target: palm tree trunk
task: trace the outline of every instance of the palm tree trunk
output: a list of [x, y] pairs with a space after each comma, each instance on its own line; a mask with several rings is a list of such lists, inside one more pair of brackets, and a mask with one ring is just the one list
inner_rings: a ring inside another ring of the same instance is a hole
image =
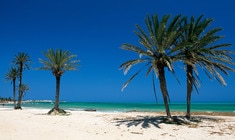
[[22, 73], [23, 69], [23, 65], [21, 62], [20, 66], [20, 70], [19, 83], [18, 96], [18, 101], [16, 109], [22, 109], [21, 106], [22, 94], [23, 94], [21, 90], [22, 84]]
[[15, 83], [16, 79], [14, 79], [13, 82], [13, 94], [14, 106], [14, 110], [16, 107], [16, 84]]
[[191, 115], [190, 111], [191, 107], [191, 97], [193, 86], [193, 77], [192, 73], [193, 75], [193, 70], [192, 66], [188, 65], [187, 66], [187, 70], [186, 74], [187, 78], [187, 100], [186, 98], [187, 102], [187, 109], [186, 118], [189, 119], [190, 119]]
[[54, 108], [55, 110], [59, 110], [59, 100], [60, 86], [60, 76], [56, 76], [56, 89], [55, 102]]
[[66, 110], [65, 112], [64, 110], [59, 108], [59, 102], [60, 88], [60, 81], [61, 75], [57, 76], [55, 76], [56, 78], [56, 90], [55, 101], [54, 108], [53, 108], [48, 112], [49, 116], [51, 114], [57, 115], [58, 114], [66, 114]]
[[18, 93], [21, 95], [18, 95], [18, 100], [16, 109], [22, 109], [21, 105], [22, 97], [22, 93]]
[[165, 108], [166, 110], [167, 118], [171, 118], [171, 115], [168, 102], [168, 93], [166, 83], [165, 74], [164, 67], [160, 67], [162, 68], [158, 68], [159, 72], [159, 77], [160, 87], [164, 101]]

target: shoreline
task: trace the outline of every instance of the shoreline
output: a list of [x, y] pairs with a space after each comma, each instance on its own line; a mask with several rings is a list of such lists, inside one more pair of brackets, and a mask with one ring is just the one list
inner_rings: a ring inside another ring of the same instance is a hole
[[[160, 110], [154, 111], [136, 110], [126, 110], [128, 111], [112, 110], [113, 111], [107, 110], [103, 111], [101, 110], [97, 110], [94, 108], [77, 108], [75, 109], [64, 109], [65, 111], [70, 112], [82, 111], [89, 112], [93, 112], [110, 113], [148, 113], [152, 114], [152, 113], [164, 115], [166, 114], [165, 111], [158, 111]], [[191, 111], [191, 115], [200, 115], [217, 116], [235, 116], [235, 112], [225, 112], [207, 111]], [[23, 109], [21, 110], [48, 110], [48, 111], [52, 108], [48, 108], [32, 107], [22, 107]], [[174, 115], [179, 116], [177, 115], [183, 116], [187, 113], [184, 111], [171, 111], [171, 114]], [[13, 106], [3, 106], [5, 107], [0, 107], [0, 111], [2, 108], [2, 110], [6, 109], [15, 110], [11, 107]]]
[[[94, 112], [111, 113], [126, 113], [131, 112], [148, 113], [155, 113], [165, 115], [165, 111], [161, 110], [152, 111], [144, 110], [111, 110], [98, 110], [95, 108], [71, 108], [67, 109], [61, 108], [64, 109], [64, 110], [69, 112], [74, 111], [81, 111]], [[226, 112], [206, 111], [191, 111], [191, 115], [201, 115], [218, 116], [235, 116], [235, 112]], [[23, 110], [26, 109], [46, 110], [48, 110], [48, 111], [52, 108], [35, 107], [26, 107], [22, 106]], [[183, 116], [186, 112], [184, 111], [171, 111], [171, 114], [174, 115], [179, 115]], [[0, 109], [10, 109], [14, 110], [12, 106], [7, 106], [6, 103], [4, 107], [2, 107], [0, 105]]]
[[[50, 110], [46, 109], [28, 108], [21, 110], [15, 110], [12, 108], [0, 108], [0, 120], [1, 124], [0, 131], [0, 139], [19, 139], [17, 140], [32, 139], [38, 140], [45, 139], [72, 139], [91, 140], [95, 139], [100, 140], [112, 139], [116, 140], [123, 139], [133, 140], [140, 139], [146, 140], [169, 139], [184, 139], [195, 140], [200, 139], [204, 140], [215, 139], [213, 140], [222, 139], [235, 139], [235, 117], [224, 114], [215, 114], [209, 115], [206, 113], [192, 115], [196, 121], [189, 125], [183, 124], [170, 124], [162, 122], [166, 112], [105, 112], [73, 111], [67, 110], [72, 113], [67, 116], [61, 116], [45, 115]], [[172, 116], [182, 116], [181, 112], [172, 112]]]
[[[165, 110], [164, 104], [146, 103], [118, 103], [88, 102], [61, 102], [59, 107], [65, 110], [72, 110], [76, 111], [76, 110], [80, 111], [83, 110], [90, 109], [103, 112], [132, 112], [136, 111], [141, 112], [164, 112]], [[217, 113], [231, 114], [235, 113], [235, 103], [222, 103], [210, 104], [212, 103], [204, 104], [206, 103], [201, 104], [195, 103], [196, 104], [191, 104], [191, 112], [199, 113], [202, 112], [207, 112], [207, 114], [214, 114], [212, 113], [219, 114]], [[44, 108], [49, 109], [53, 108], [53, 102], [49, 100], [35, 100], [37, 101], [29, 100], [31, 101], [23, 102], [21, 107], [26, 108]], [[178, 104], [171, 104], [170, 107], [171, 112], [185, 112], [186, 110], [186, 104], [176, 103]], [[13, 107], [13, 104], [7, 104], [6, 102], [5, 107]]]

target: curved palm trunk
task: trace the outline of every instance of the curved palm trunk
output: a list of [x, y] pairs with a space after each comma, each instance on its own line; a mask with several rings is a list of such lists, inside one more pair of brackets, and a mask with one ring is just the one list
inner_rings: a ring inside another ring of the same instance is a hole
[[22, 97], [23, 94], [21, 90], [20, 90], [22, 86], [22, 75], [23, 69], [23, 65], [21, 62], [20, 66], [20, 70], [19, 83], [18, 95], [18, 99], [17, 106], [15, 109], [22, 109], [21, 105]]
[[14, 79], [13, 82], [13, 93], [14, 107], [15, 110], [16, 106], [16, 83], [15, 85], [16, 81], [15, 83], [16, 79]]
[[193, 72], [193, 67], [189, 65], [187, 65], [187, 70], [186, 74], [187, 78], [187, 100], [186, 98], [187, 102], [187, 109], [186, 118], [189, 119], [190, 119], [191, 115], [190, 111], [191, 107], [191, 96], [193, 88], [193, 74], [192, 76]]
[[167, 118], [171, 118], [171, 115], [168, 102], [168, 93], [166, 83], [165, 74], [164, 67], [160, 67], [162, 68], [159, 68], [159, 77], [160, 87], [164, 101], [165, 108], [166, 110]]

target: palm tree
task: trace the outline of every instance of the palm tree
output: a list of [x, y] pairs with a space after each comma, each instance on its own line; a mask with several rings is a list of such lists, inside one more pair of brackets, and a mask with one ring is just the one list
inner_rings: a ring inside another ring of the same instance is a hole
[[[139, 39], [140, 46], [137, 46], [129, 44], [123, 44], [122, 49], [133, 52], [139, 54], [140, 57], [136, 59], [128, 61], [120, 65], [120, 69], [124, 69], [124, 74], [126, 74], [132, 66], [141, 63], [145, 63], [145, 65], [136, 73], [123, 85], [123, 90], [144, 68], [148, 67], [146, 75], [148, 76], [151, 71], [159, 78], [160, 86], [163, 98], [167, 116], [167, 118], [171, 118], [170, 110], [168, 105], [169, 97], [166, 81], [165, 74], [165, 68], [168, 68], [169, 71], [174, 74], [174, 70], [172, 64], [175, 52], [173, 45], [178, 38], [182, 34], [183, 30], [179, 26], [185, 18], [183, 18], [179, 15], [175, 17], [170, 23], [169, 20], [171, 15], [164, 15], [160, 21], [159, 20], [157, 14], [151, 17], [149, 16], [145, 19], [145, 23], [147, 27], [147, 33], [138, 25], [135, 26], [139, 30], [135, 32]], [[155, 86], [154, 87], [155, 98], [156, 97]], [[153, 85], [154, 83], [154, 76], [153, 78]]]
[[27, 86], [29, 85], [23, 84], [21, 86], [20, 92], [21, 90], [22, 96], [22, 97], [25, 96], [27, 90], [29, 90], [31, 89]]
[[[14, 64], [18, 67], [19, 71], [19, 89], [22, 89], [21, 88], [22, 84], [23, 70], [27, 68], [28, 70], [29, 68], [29, 64], [31, 60], [30, 61], [30, 56], [26, 53], [17, 53], [19, 54], [15, 55], [15, 59], [14, 57], [13, 64]], [[18, 100], [17, 104], [16, 109], [23, 109], [21, 108], [21, 104], [23, 93], [21, 91], [21, 90], [18, 90]]]
[[186, 118], [190, 119], [191, 94], [193, 90], [193, 86], [198, 92], [199, 85], [200, 87], [197, 67], [202, 68], [208, 77], [217, 79], [222, 85], [227, 85], [223, 77], [220, 73], [221, 72], [228, 76], [228, 71], [233, 71], [235, 70], [228, 65], [235, 65], [232, 61], [232, 57], [230, 56], [233, 52], [224, 48], [232, 45], [227, 43], [219, 44], [216, 42], [224, 37], [216, 35], [216, 34], [223, 29], [219, 28], [215, 28], [208, 30], [206, 30], [213, 21], [213, 19], [209, 18], [202, 20], [203, 16], [202, 15], [196, 19], [192, 16], [189, 23], [185, 20], [184, 26], [188, 26], [187, 27], [184, 33], [176, 46], [180, 49], [180, 53], [178, 55], [178, 59], [184, 62], [186, 66], [187, 88], [187, 109]]
[[13, 96], [14, 104], [14, 108], [16, 108], [16, 80], [19, 75], [18, 69], [12, 67], [9, 71], [5, 76], [6, 81], [7, 80], [11, 80], [13, 85]]
[[70, 70], [76, 70], [76, 68], [78, 65], [79, 60], [73, 60], [73, 61], [71, 60], [77, 56], [75, 55], [71, 55], [69, 51], [65, 51], [56, 49], [55, 51], [51, 49], [50, 48], [47, 52], [43, 52], [44, 56], [47, 58], [46, 60], [40, 59], [39, 60], [40, 63], [44, 64], [44, 66], [38, 69], [45, 70], [51, 70], [56, 79], [56, 88], [55, 101], [54, 108], [51, 109], [48, 113], [48, 114], [52, 114], [52, 113], [56, 114], [63, 113], [61, 114], [66, 113], [65, 111], [59, 108], [59, 104], [60, 86], [60, 81], [62, 74], [64, 74], [65, 71]]

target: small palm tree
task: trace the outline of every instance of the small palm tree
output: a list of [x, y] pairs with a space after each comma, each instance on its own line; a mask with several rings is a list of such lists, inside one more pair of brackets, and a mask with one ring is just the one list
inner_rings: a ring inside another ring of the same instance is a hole
[[198, 67], [202, 68], [208, 77], [217, 79], [222, 85], [227, 85], [223, 77], [220, 73], [221, 72], [228, 76], [228, 71], [233, 71], [235, 70], [228, 65], [235, 65], [232, 61], [232, 57], [230, 56], [233, 52], [224, 48], [228, 47], [232, 45], [227, 43], [221, 44], [217, 44], [217, 41], [224, 37], [216, 35], [222, 28], [215, 28], [208, 30], [206, 30], [213, 21], [213, 19], [209, 18], [202, 20], [203, 15], [196, 19], [192, 16], [189, 23], [186, 19], [184, 26], [187, 26], [185, 32], [182, 36], [178, 45], [178, 49], [180, 49], [180, 53], [178, 55], [178, 59], [184, 62], [186, 66], [187, 88], [187, 111], [186, 116], [189, 120], [190, 117], [191, 94], [193, 90], [193, 86], [198, 92], [199, 84], [199, 78], [197, 68]]
[[[159, 78], [160, 86], [163, 98], [167, 116], [167, 118], [171, 118], [170, 110], [168, 105], [169, 97], [166, 81], [165, 74], [165, 67], [174, 74], [174, 70], [172, 64], [175, 52], [173, 45], [178, 38], [182, 34], [183, 30], [179, 26], [185, 18], [183, 18], [179, 15], [174, 18], [170, 23], [169, 20], [171, 15], [164, 15], [160, 21], [159, 20], [157, 14], [151, 17], [149, 16], [145, 19], [145, 23], [147, 27], [147, 33], [138, 25], [135, 26], [139, 30], [135, 32], [139, 39], [140, 46], [137, 46], [129, 44], [123, 44], [122, 49], [133, 52], [139, 54], [140, 57], [136, 59], [127, 61], [120, 66], [121, 69], [124, 69], [124, 74], [126, 74], [132, 66], [141, 63], [145, 63], [145, 65], [136, 73], [124, 84], [123, 89], [128, 85], [130, 81], [134, 79], [144, 68], [148, 67], [146, 75], [148, 76], [151, 71]], [[155, 98], [156, 97], [155, 86], [154, 87]], [[153, 78], [153, 84], [154, 82], [154, 76]]]
[[29, 85], [23, 84], [21, 86], [20, 92], [21, 90], [22, 96], [22, 97], [25, 96], [26, 92], [27, 91], [31, 89], [27, 86]]
[[13, 96], [14, 104], [14, 108], [16, 108], [16, 79], [18, 78], [19, 74], [18, 69], [12, 67], [9, 71], [5, 76], [6, 81], [7, 80], [11, 80], [13, 85]]
[[79, 60], [75, 60], [71, 61], [77, 56], [75, 55], [71, 55], [69, 51], [65, 51], [56, 49], [55, 51], [51, 49], [50, 48], [47, 52], [43, 52], [44, 56], [47, 58], [46, 60], [40, 59], [39, 60], [40, 63], [44, 64], [44, 66], [38, 69], [45, 70], [51, 70], [56, 79], [56, 88], [55, 101], [54, 108], [49, 111], [48, 114], [52, 114], [53, 113], [55, 114], [66, 113], [65, 111], [59, 108], [59, 104], [60, 86], [60, 81], [62, 74], [64, 74], [65, 71], [70, 70], [76, 70], [76, 67], [80, 65], [78, 65]]
[[[13, 61], [13, 65], [14, 64], [18, 67], [19, 73], [19, 89], [22, 89], [21, 88], [22, 84], [23, 70], [27, 68], [28, 70], [29, 68], [29, 64], [31, 60], [30, 61], [30, 56], [26, 53], [17, 53], [19, 54], [15, 55], [15, 57]], [[18, 90], [18, 100], [17, 104], [16, 109], [23, 109], [21, 108], [21, 104], [23, 93], [21, 91], [21, 90]]]

